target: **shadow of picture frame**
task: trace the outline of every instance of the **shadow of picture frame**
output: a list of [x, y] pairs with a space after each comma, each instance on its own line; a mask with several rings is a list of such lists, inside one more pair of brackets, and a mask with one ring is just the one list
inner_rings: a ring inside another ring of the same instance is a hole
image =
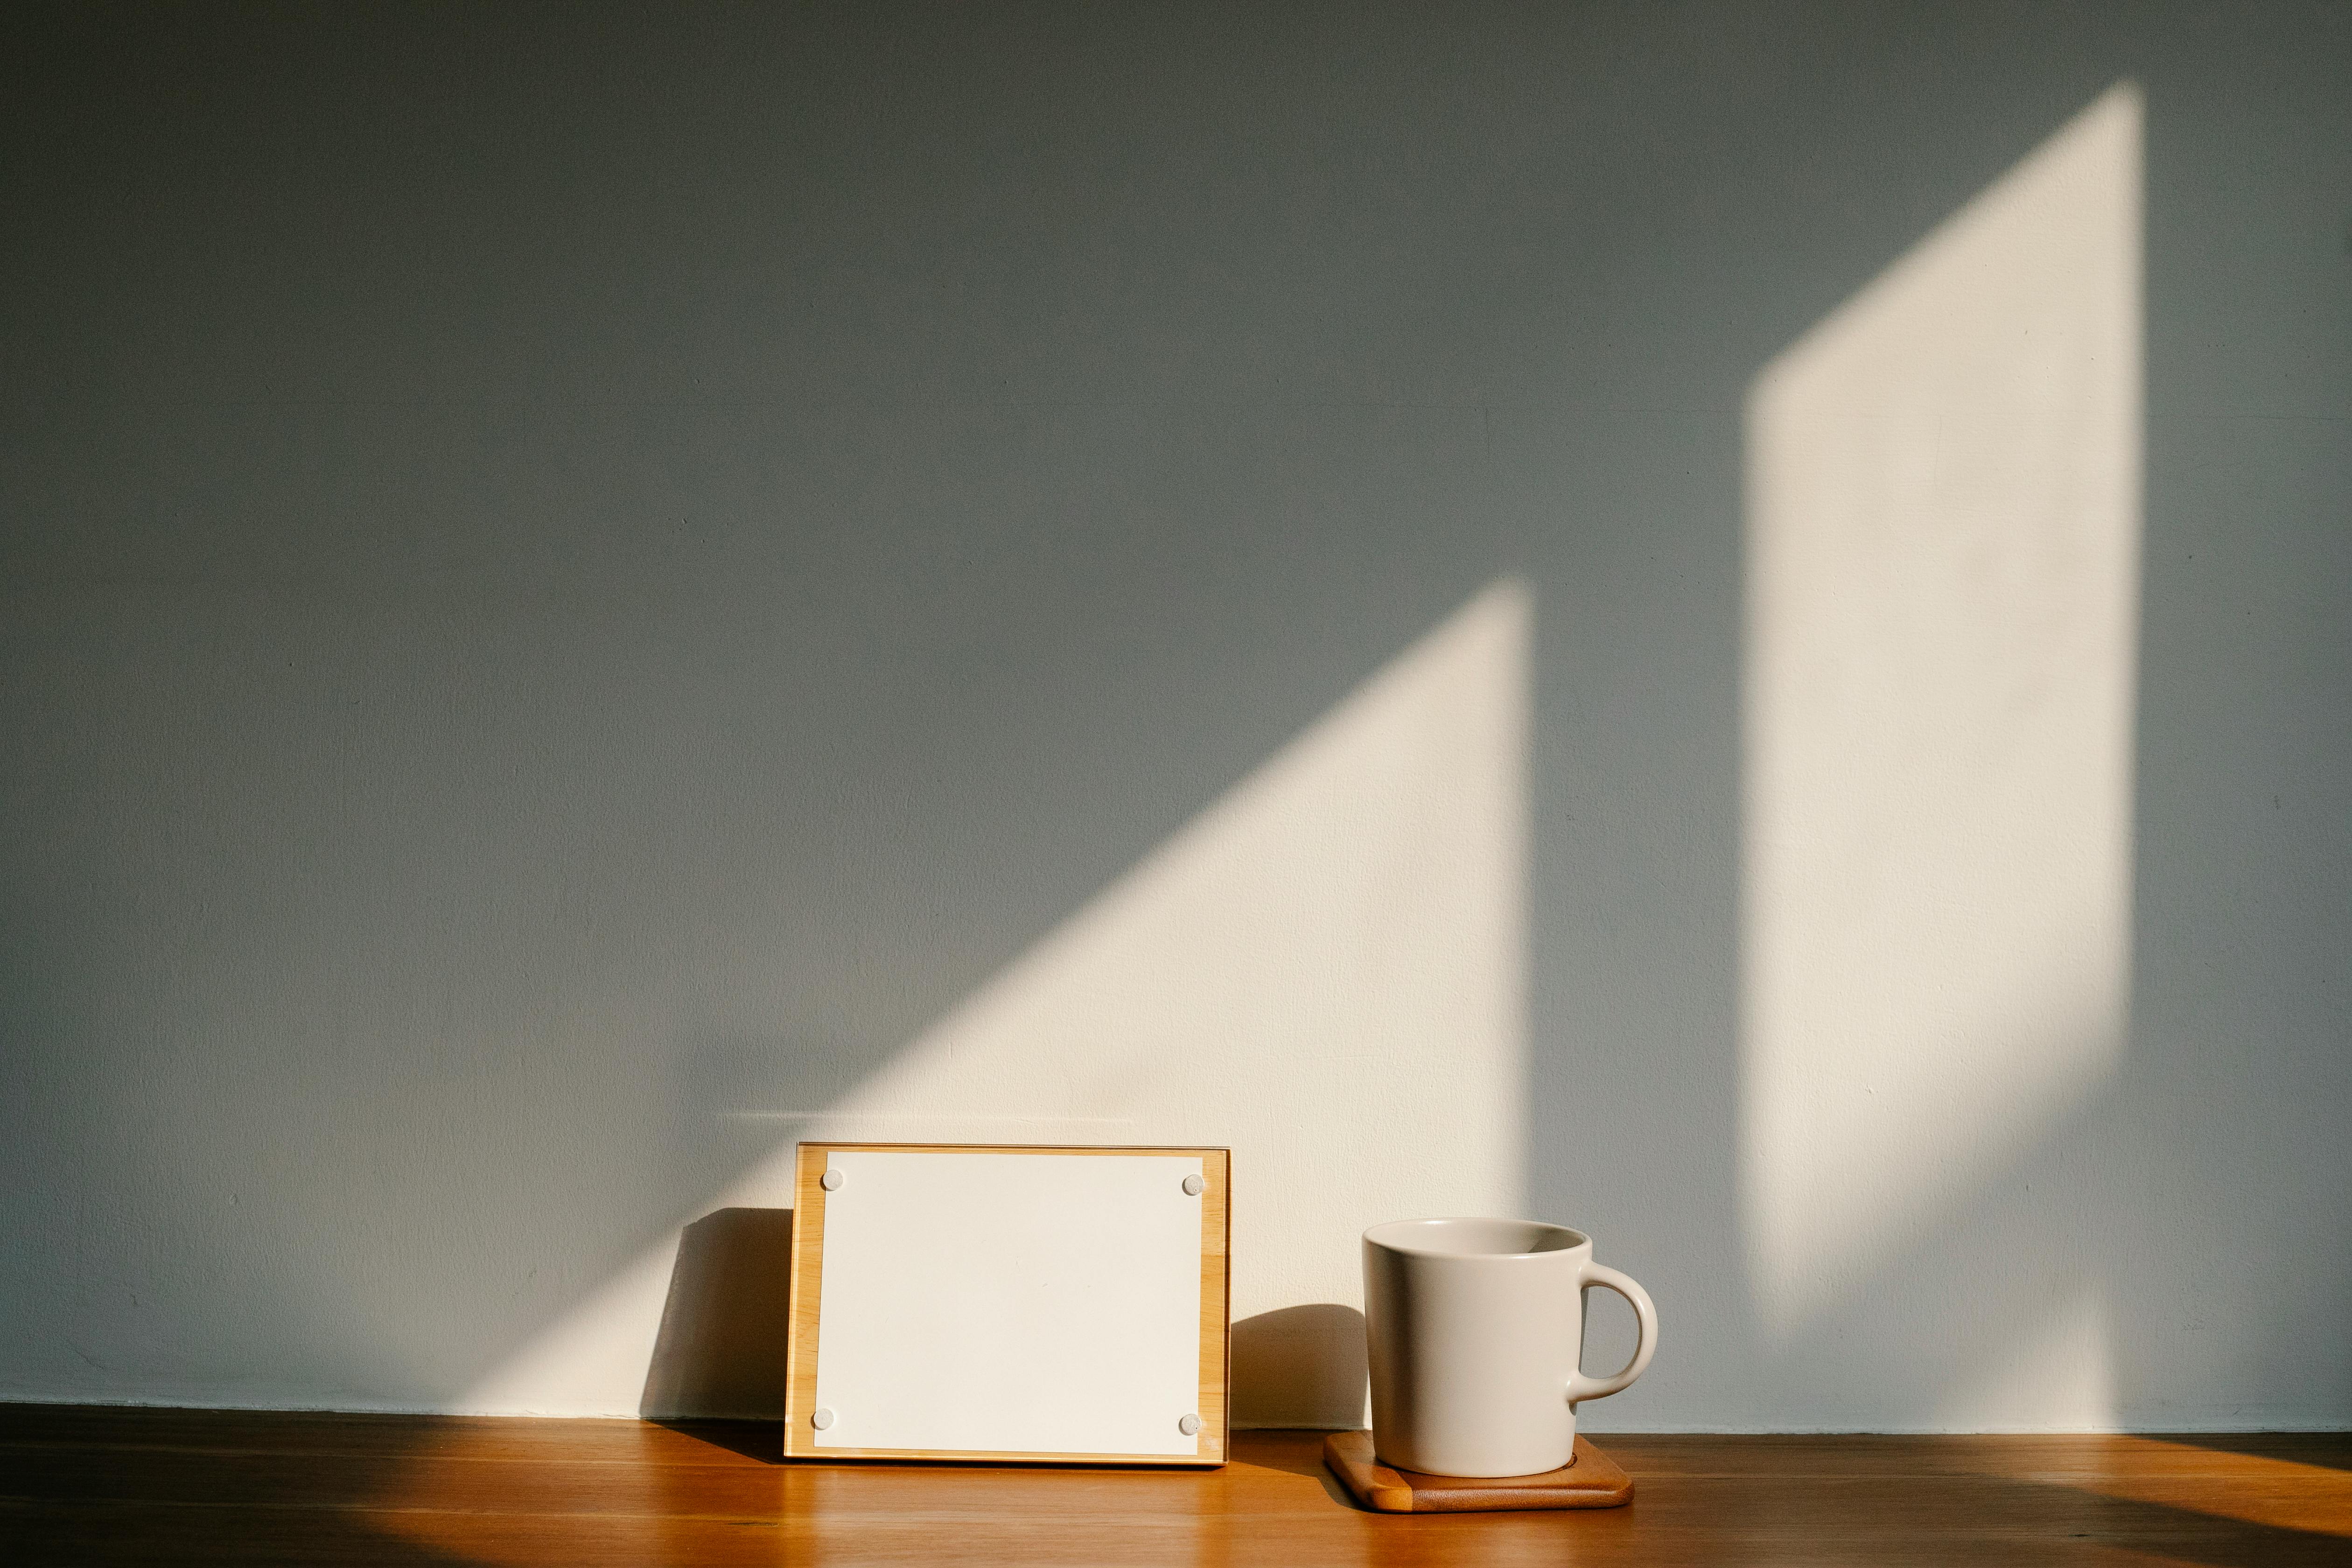
[[683, 1228], [641, 1398], [640, 1414], [650, 1419], [781, 1419], [783, 1410], [793, 1212], [787, 1209], [724, 1206]]

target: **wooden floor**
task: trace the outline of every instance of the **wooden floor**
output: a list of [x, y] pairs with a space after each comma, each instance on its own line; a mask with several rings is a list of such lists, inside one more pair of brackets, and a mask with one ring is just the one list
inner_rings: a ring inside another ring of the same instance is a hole
[[774, 1427], [146, 1411], [0, 1405], [0, 1563], [159, 1563], [593, 1564], [727, 1563], [1486, 1564], [2352, 1564], [2352, 1439], [2343, 1436], [2144, 1437], [1620, 1437], [1602, 1439], [1639, 1487], [1631, 1508], [1593, 1513], [1409, 1517], [1359, 1512], [1322, 1471], [1317, 1433], [1238, 1434], [1237, 1461], [1216, 1472], [782, 1465]]

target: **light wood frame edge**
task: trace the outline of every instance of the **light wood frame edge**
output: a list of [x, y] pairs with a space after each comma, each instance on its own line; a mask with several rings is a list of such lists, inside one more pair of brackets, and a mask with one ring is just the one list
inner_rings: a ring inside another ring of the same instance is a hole
[[[926, 1460], [1213, 1467], [1225, 1463], [1230, 1454], [1231, 1152], [1229, 1148], [1155, 1145], [1095, 1146], [829, 1142], [799, 1143], [796, 1148], [792, 1253], [789, 1268], [786, 1392], [782, 1454], [787, 1458]], [[1200, 1397], [1202, 1428], [1194, 1456], [1044, 1453], [1040, 1452], [818, 1447], [807, 1421], [814, 1406], [825, 1192], [821, 1184], [828, 1153], [835, 1150], [1093, 1155], [1160, 1154], [1201, 1157], [1207, 1186], [1202, 1195]]]

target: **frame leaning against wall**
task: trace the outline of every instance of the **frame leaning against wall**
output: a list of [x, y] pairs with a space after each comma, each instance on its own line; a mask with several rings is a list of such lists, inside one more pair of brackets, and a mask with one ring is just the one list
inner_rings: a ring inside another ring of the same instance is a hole
[[[1230, 1150], [1214, 1147], [972, 1145], [854, 1142], [799, 1144], [794, 1182], [783, 1455], [788, 1458], [1004, 1461], [1111, 1465], [1139, 1464], [1212, 1467], [1223, 1464], [1230, 1451]], [[820, 1444], [815, 1416], [823, 1324], [827, 1188], [824, 1182], [834, 1153], [879, 1153], [1055, 1156], [1080, 1160], [1128, 1157], [1196, 1159], [1201, 1163], [1196, 1439], [1193, 1452], [1103, 1452], [1003, 1448], [876, 1447]]]

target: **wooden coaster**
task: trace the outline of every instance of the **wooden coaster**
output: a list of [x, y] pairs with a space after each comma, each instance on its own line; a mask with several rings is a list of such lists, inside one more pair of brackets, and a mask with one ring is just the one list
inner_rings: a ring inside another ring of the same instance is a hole
[[1421, 1512], [1613, 1508], [1631, 1502], [1633, 1481], [1616, 1463], [1579, 1435], [1570, 1466], [1546, 1473], [1513, 1478], [1457, 1478], [1397, 1470], [1377, 1461], [1371, 1432], [1360, 1430], [1328, 1434], [1324, 1444], [1327, 1465], [1361, 1504], [1377, 1511]]

